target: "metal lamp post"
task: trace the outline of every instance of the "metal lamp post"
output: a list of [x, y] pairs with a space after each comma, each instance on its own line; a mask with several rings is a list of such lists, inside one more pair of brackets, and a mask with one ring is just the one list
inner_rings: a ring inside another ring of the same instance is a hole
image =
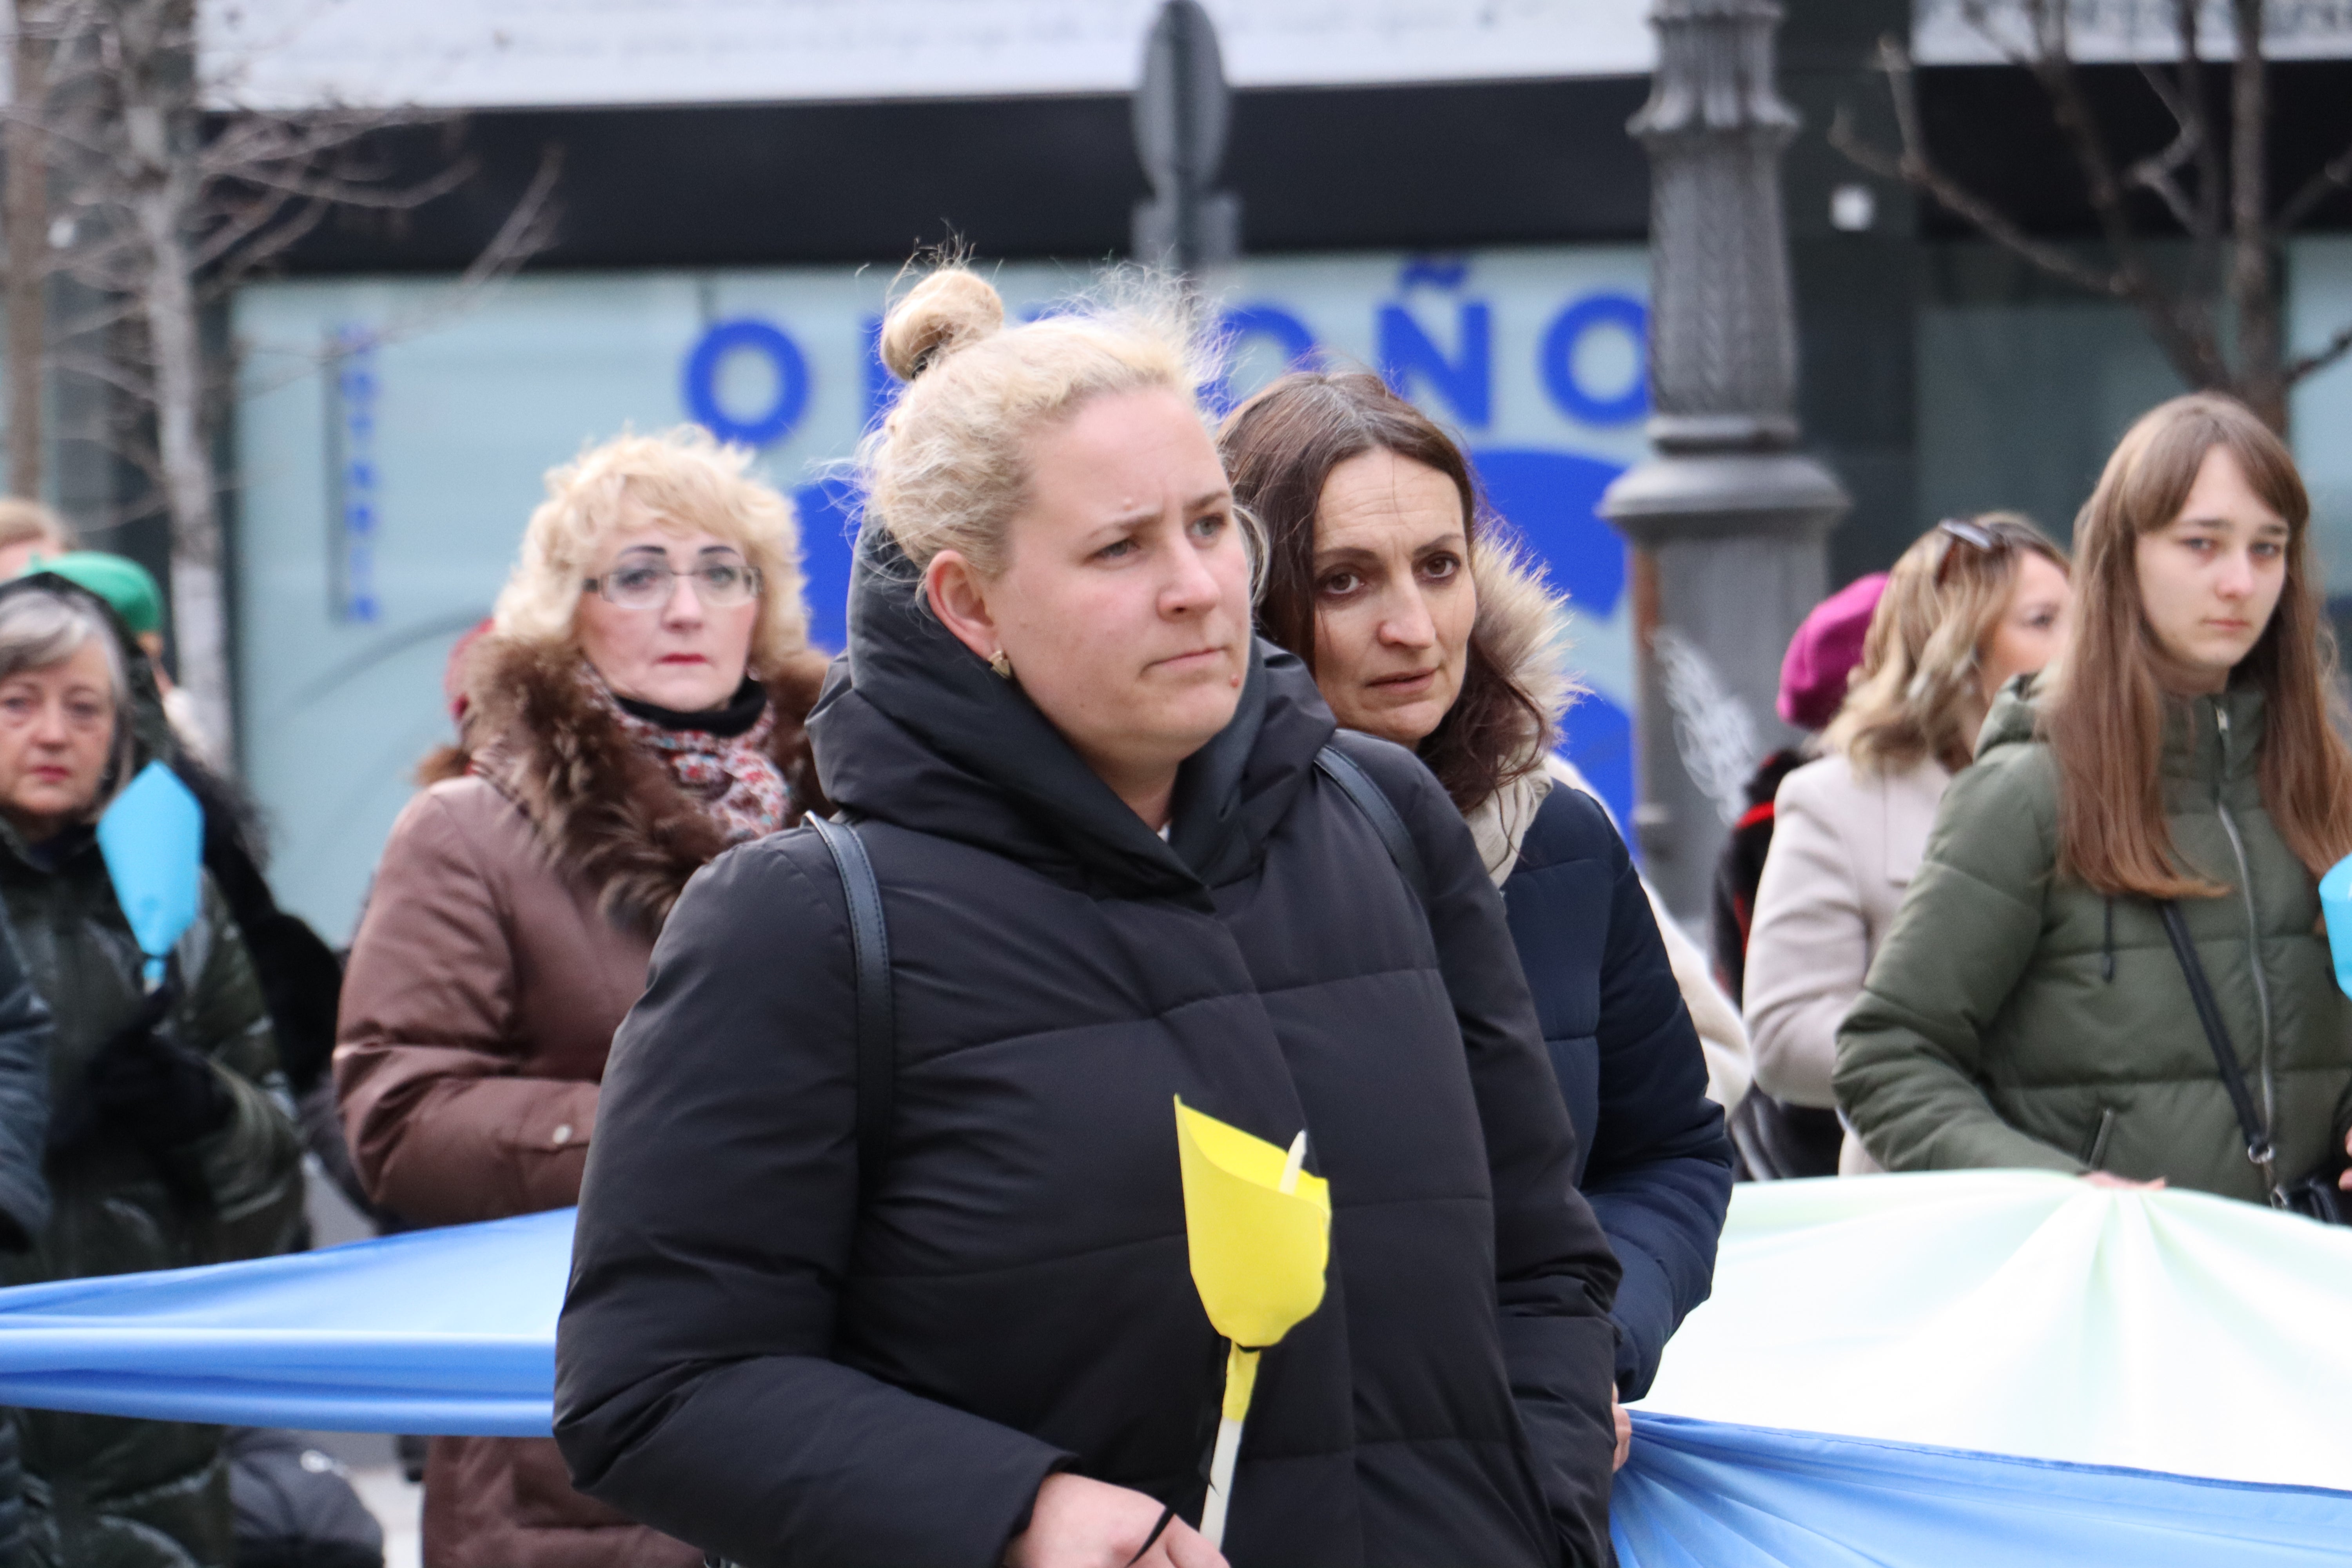
[[1660, 47], [1652, 96], [1628, 127], [1647, 151], [1652, 171], [1650, 371], [1654, 413], [1646, 428], [1655, 455], [1612, 485], [1599, 509], [1633, 544], [1640, 678], [1638, 832], [1647, 872], [1676, 916], [1694, 921], [1706, 910], [1714, 860], [1740, 805], [1738, 787], [1761, 752], [1791, 737], [1772, 708], [1781, 656], [1800, 619], [1826, 593], [1825, 534], [1851, 505], [1836, 478], [1797, 447], [1795, 335], [1778, 165], [1798, 120], [1775, 89], [1773, 39], [1782, 9], [1771, 0], [1656, 0], [1652, 17]]

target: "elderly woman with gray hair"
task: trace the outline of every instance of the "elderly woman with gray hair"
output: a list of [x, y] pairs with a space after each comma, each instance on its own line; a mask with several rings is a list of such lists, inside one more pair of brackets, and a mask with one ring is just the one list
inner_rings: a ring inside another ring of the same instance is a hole
[[[39, 573], [0, 586], [0, 898], [29, 973], [54, 1016], [46, 1173], [53, 1207], [23, 1253], [0, 1258], [0, 1280], [12, 1284], [189, 1266], [275, 1254], [291, 1246], [301, 1214], [300, 1149], [264, 1005], [245, 948], [216, 891], [207, 881], [199, 914], [170, 955], [166, 982], [153, 993], [95, 837], [94, 823], [120, 788], [166, 745], [165, 723], [147, 665], [113, 614], [82, 588]], [[233, 1558], [228, 1474], [218, 1427], [39, 1411], [9, 1413], [24, 1450], [27, 1561], [131, 1568], [227, 1564]]]

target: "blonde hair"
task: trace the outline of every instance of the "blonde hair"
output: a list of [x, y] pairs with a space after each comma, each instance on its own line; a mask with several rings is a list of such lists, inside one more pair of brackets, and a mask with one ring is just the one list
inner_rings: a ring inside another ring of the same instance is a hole
[[1892, 568], [1886, 587], [1874, 612], [1849, 695], [1822, 738], [1826, 749], [1844, 754], [1856, 773], [1895, 773], [1931, 757], [1952, 772], [1967, 765], [1987, 711], [1978, 674], [1979, 655], [2010, 605], [2021, 555], [2032, 551], [2067, 573], [2068, 561], [2060, 548], [2022, 514], [1996, 510], [1963, 520], [2007, 546], [1988, 552], [1939, 524], [1913, 543]]
[[1209, 347], [1193, 330], [1179, 292], [1142, 274], [1114, 274], [1094, 298], [1071, 302], [1038, 321], [1008, 328], [998, 290], [967, 267], [952, 262], [934, 269], [889, 309], [878, 343], [885, 365], [909, 383], [894, 409], [861, 446], [858, 462], [865, 497], [864, 526], [884, 529], [919, 574], [943, 550], [954, 549], [984, 578], [1003, 572], [1008, 526], [1025, 500], [1028, 482], [1026, 439], [1041, 426], [1067, 417], [1095, 397], [1148, 389], [1166, 389], [1192, 405], [1208, 376]]
[[585, 449], [577, 459], [546, 472], [547, 499], [531, 513], [519, 560], [494, 608], [494, 627], [502, 639], [548, 647], [572, 640], [584, 578], [593, 574], [599, 554], [617, 531], [641, 520], [676, 534], [703, 530], [734, 545], [761, 574], [759, 606], [750, 649], [751, 672], [772, 677], [807, 644], [808, 629], [797, 521], [791, 500], [745, 472], [754, 455], [745, 447], [722, 445], [699, 426], [681, 426], [652, 437], [627, 434]]
[[28, 544], [52, 544], [60, 553], [74, 549], [77, 542], [71, 530], [51, 509], [37, 500], [16, 497], [0, 497], [0, 550]]

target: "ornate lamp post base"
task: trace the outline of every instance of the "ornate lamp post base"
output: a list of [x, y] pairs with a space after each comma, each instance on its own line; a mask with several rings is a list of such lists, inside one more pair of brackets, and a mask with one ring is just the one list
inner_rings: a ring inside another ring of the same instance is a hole
[[1774, 709], [1781, 657], [1795, 625], [1827, 593], [1825, 536], [1850, 505], [1835, 478], [1814, 458], [1793, 452], [1672, 453], [1622, 475], [1603, 499], [1602, 509], [1635, 551], [1636, 631], [1641, 657], [1638, 835], [1648, 876], [1678, 917], [1696, 925], [1705, 914], [1718, 847], [1746, 805], [1740, 790], [1761, 754], [1793, 739]]

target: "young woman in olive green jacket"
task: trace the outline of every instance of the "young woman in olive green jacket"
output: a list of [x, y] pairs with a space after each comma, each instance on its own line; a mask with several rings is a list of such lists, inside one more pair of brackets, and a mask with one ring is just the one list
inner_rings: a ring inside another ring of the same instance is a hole
[[[2025, 1166], [2080, 1173], [2109, 1184], [2176, 1184], [2257, 1202], [2315, 1169], [2341, 1169], [2352, 1121], [2352, 1003], [2335, 986], [2315, 879], [2352, 847], [2352, 756], [2327, 719], [2333, 658], [2315, 595], [2305, 489], [2283, 442], [2237, 403], [2201, 394], [2161, 405], [2126, 433], [2076, 523], [2076, 604], [2068, 648], [2053, 672], [2004, 692], [1967, 768], [1947, 791], [1925, 861], [1839, 1035], [1833, 1087], [1869, 1152], [1893, 1171]], [[2177, 901], [2276, 1159], [2255, 1165], [2162, 921], [2160, 900]]]

